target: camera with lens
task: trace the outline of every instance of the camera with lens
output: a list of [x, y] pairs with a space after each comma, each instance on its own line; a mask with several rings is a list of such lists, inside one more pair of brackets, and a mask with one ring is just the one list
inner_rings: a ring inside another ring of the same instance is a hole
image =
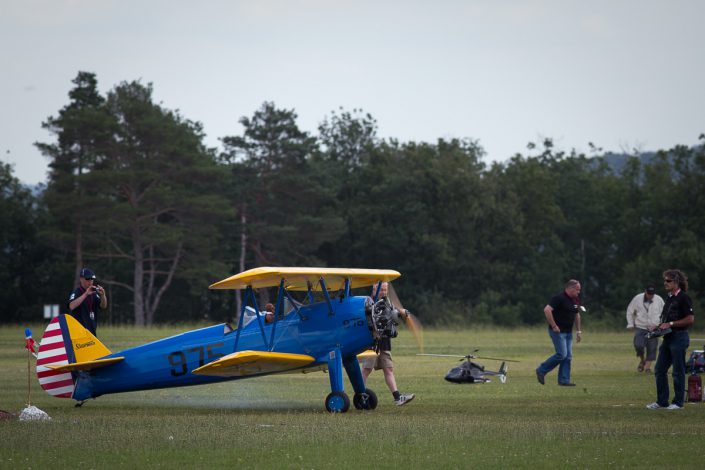
[[381, 299], [372, 306], [371, 316], [375, 329], [382, 337], [395, 338], [397, 335], [396, 325], [398, 324], [398, 311], [391, 306], [386, 299]]

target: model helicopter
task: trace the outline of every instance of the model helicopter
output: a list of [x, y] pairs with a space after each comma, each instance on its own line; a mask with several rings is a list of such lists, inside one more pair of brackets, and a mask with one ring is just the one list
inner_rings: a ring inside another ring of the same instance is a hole
[[[506, 362], [520, 362], [515, 360], [478, 356], [474, 354], [464, 355], [432, 354], [418, 354], [416, 355], [439, 357], [447, 357], [460, 358], [463, 363], [456, 367], [451, 368], [444, 379], [453, 383], [484, 383], [492, 381], [486, 376], [498, 376], [501, 383], [505, 383], [507, 376], [507, 367]], [[486, 370], [484, 366], [471, 360], [472, 359], [482, 359], [503, 361], [498, 372]], [[477, 348], [473, 353], [478, 352]]]

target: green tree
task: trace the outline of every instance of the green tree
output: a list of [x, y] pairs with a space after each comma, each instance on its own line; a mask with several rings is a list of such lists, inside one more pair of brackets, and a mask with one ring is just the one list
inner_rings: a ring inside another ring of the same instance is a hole
[[88, 176], [104, 156], [104, 147], [108, 139], [110, 128], [110, 119], [103, 105], [105, 100], [97, 91], [97, 80], [95, 74], [81, 71], [72, 82], [76, 85], [69, 93], [70, 103], [59, 111], [58, 117], [50, 117], [41, 125], [58, 139], [55, 143], [35, 143], [41, 152], [50, 159], [50, 169], [48, 185], [43, 197], [53, 221], [45, 235], [59, 251], [74, 254], [74, 280], [77, 281], [79, 271], [84, 266], [86, 246], [91, 244], [96, 222], [100, 219], [101, 209], [89, 203], [101, 188], [87, 183]]
[[345, 208], [348, 232], [330, 251], [337, 253], [343, 264], [363, 267], [398, 268], [404, 275], [397, 283], [400, 293], [410, 304], [425, 309], [424, 300], [440, 294], [446, 301], [467, 299], [467, 284], [480, 279], [476, 267], [478, 240], [474, 231], [475, 222], [482, 219], [484, 210], [481, 155], [482, 151], [474, 142], [457, 140], [447, 141], [439, 140], [438, 144], [382, 142], [367, 150], [364, 161], [347, 177], [346, 190], [341, 195], [340, 205]]
[[42, 225], [41, 221], [46, 215], [43, 207], [29, 188], [24, 187], [14, 175], [10, 164], [0, 163], [0, 247], [0, 321], [4, 322], [26, 320], [35, 320], [40, 316], [42, 300], [55, 300], [58, 294], [56, 289], [53, 251], [43, 243], [39, 235]]
[[322, 244], [318, 251], [319, 256], [333, 266], [347, 266], [354, 260], [350, 252], [352, 242], [351, 219], [357, 211], [356, 200], [361, 191], [367, 191], [368, 185], [361, 177], [363, 167], [367, 166], [383, 144], [377, 135], [377, 121], [369, 114], [357, 109], [346, 111], [341, 108], [336, 112], [331, 112], [319, 126], [319, 151], [315, 153], [313, 160], [319, 171], [326, 175], [331, 189], [335, 194], [337, 212], [343, 221], [345, 228], [340, 237]]
[[[527, 323], [537, 323], [543, 321], [541, 310], [549, 296], [558, 290], [568, 278], [579, 278], [584, 286], [584, 297], [595, 311], [602, 311], [609, 293], [614, 289], [613, 275], [620, 269], [618, 229], [615, 222], [621, 216], [613, 201], [626, 197], [624, 187], [600, 159], [588, 159], [585, 155], [555, 151], [551, 139], [546, 139], [537, 155], [529, 157], [516, 156], [505, 165], [496, 165], [489, 174], [495, 188], [503, 188], [498, 192], [510, 204], [497, 213], [511, 214], [515, 228], [510, 238], [498, 246], [496, 235], [485, 238], [493, 241], [483, 251], [493, 253], [509, 268], [500, 278], [491, 277], [495, 286], [511, 285], [512, 289], [499, 290], [505, 295], [499, 304], [515, 305], [519, 311], [518, 320]], [[488, 271], [499, 275], [491, 266]], [[533, 144], [529, 150], [538, 149]]]
[[151, 84], [146, 86], [134, 81], [121, 83], [108, 94], [105, 106], [114, 123], [104, 159], [91, 176], [91, 183], [102, 187], [96, 205], [108, 211], [102, 221], [103, 250], [94, 255], [128, 264], [132, 272], [131, 280], [112, 279], [112, 284], [124, 287], [132, 293], [135, 323], [139, 325], [152, 324], [161, 301], [176, 277], [189, 280], [198, 291], [206, 287], [207, 277], [225, 271], [215, 255], [220, 239], [216, 226], [221, 218], [231, 215], [217, 191], [222, 183], [222, 173], [215, 163], [214, 156], [202, 143], [203, 135], [201, 126], [153, 102]]
[[320, 160], [334, 164], [333, 168], [341, 170], [341, 178], [354, 169], [369, 159], [370, 152], [374, 150], [379, 141], [377, 134], [378, 127], [377, 122], [369, 113], [365, 113], [359, 109], [355, 109], [351, 112], [341, 109], [337, 112], [332, 112], [319, 126], [319, 141], [321, 145]]
[[642, 239], [636, 251], [632, 246], [623, 249], [632, 253], [632, 257], [625, 257], [625, 268], [621, 285], [633, 285], [635, 279], [645, 282], [659, 282], [663, 270], [669, 268], [680, 268], [688, 274], [693, 298], [698, 302], [702, 302], [698, 287], [705, 275], [702, 267], [705, 260], [705, 224], [702, 219], [702, 214], [705, 209], [705, 149], [702, 145], [692, 148], [680, 145], [668, 150], [659, 151], [653, 162], [643, 166], [641, 196], [636, 210]]
[[307, 133], [300, 130], [296, 122], [297, 114], [292, 110], [279, 109], [272, 103], [266, 101], [251, 118], [245, 117], [239, 119], [244, 128], [244, 135], [224, 137], [222, 141], [225, 150], [220, 159], [231, 164], [233, 181], [237, 181], [241, 186], [237, 206], [246, 211], [247, 257], [249, 266], [299, 264], [320, 265], [324, 262], [315, 255], [321, 245], [340, 236], [344, 229], [342, 220], [336, 213], [336, 181], [328, 176], [321, 166], [313, 163], [313, 156], [317, 149], [316, 140]]

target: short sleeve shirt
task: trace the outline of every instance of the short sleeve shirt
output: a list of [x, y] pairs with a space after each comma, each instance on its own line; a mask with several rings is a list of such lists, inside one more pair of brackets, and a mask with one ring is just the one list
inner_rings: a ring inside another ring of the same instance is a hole
[[[669, 295], [665, 302], [661, 317], [662, 322], [677, 321], [690, 315], [694, 315], [692, 301], [688, 295], [684, 291], [680, 290], [676, 295]], [[673, 330], [686, 330], [686, 327], [673, 327]]]
[[[72, 316], [78, 320], [80, 324], [94, 335], [96, 335], [97, 325], [97, 313], [100, 308], [100, 296], [97, 294], [93, 294], [86, 297], [86, 298], [77, 308], [70, 312]], [[83, 294], [84, 290], [83, 288], [79, 286], [71, 293], [67, 304], [67, 308], [71, 308], [69, 306], [70, 302], [79, 297]]]
[[559, 327], [561, 333], [571, 333], [574, 323], [576, 315], [579, 310], [580, 303], [579, 299], [575, 300], [571, 298], [564, 291], [552, 297], [548, 304], [553, 308], [553, 317], [555, 322]]

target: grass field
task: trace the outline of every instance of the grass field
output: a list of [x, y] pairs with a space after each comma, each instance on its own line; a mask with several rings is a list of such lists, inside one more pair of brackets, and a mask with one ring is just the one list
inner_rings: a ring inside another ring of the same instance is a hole
[[[426, 352], [465, 354], [478, 347], [483, 355], [515, 358], [522, 362], [510, 365], [507, 384], [457, 385], [446, 383], [442, 377], [455, 362], [448, 358], [419, 357], [409, 333], [403, 330], [394, 345], [397, 381], [402, 392], [416, 392], [416, 400], [404, 407], [394, 407], [380, 372], [373, 372], [368, 385], [377, 392], [381, 403], [375, 411], [329, 415], [322, 402], [329, 391], [328, 376], [323, 373], [276, 376], [213, 385], [103, 396], [75, 409], [72, 400], [49, 398], [32, 376], [32, 402], [53, 417], [49, 422], [0, 421], [0, 468], [300, 468], [598, 468], [615, 467], [700, 468], [704, 467], [705, 404], [688, 404], [682, 411], [646, 410], [644, 405], [655, 400], [654, 377], [637, 373], [629, 332], [585, 332], [584, 342], [574, 347], [573, 376], [577, 388], [557, 387], [555, 371], [548, 376], [545, 387], [535, 382], [534, 367], [553, 352], [545, 328], [510, 330], [425, 330]], [[27, 363], [22, 327], [0, 326], [0, 410], [19, 412], [27, 399]], [[149, 328], [101, 328], [101, 339], [113, 351], [183, 331], [189, 327]], [[34, 326], [35, 337], [40, 337], [43, 326]], [[491, 369], [499, 365], [490, 361], [480, 361]], [[690, 337], [705, 338], [705, 334], [693, 333]], [[690, 345], [700, 349], [702, 340]]]

